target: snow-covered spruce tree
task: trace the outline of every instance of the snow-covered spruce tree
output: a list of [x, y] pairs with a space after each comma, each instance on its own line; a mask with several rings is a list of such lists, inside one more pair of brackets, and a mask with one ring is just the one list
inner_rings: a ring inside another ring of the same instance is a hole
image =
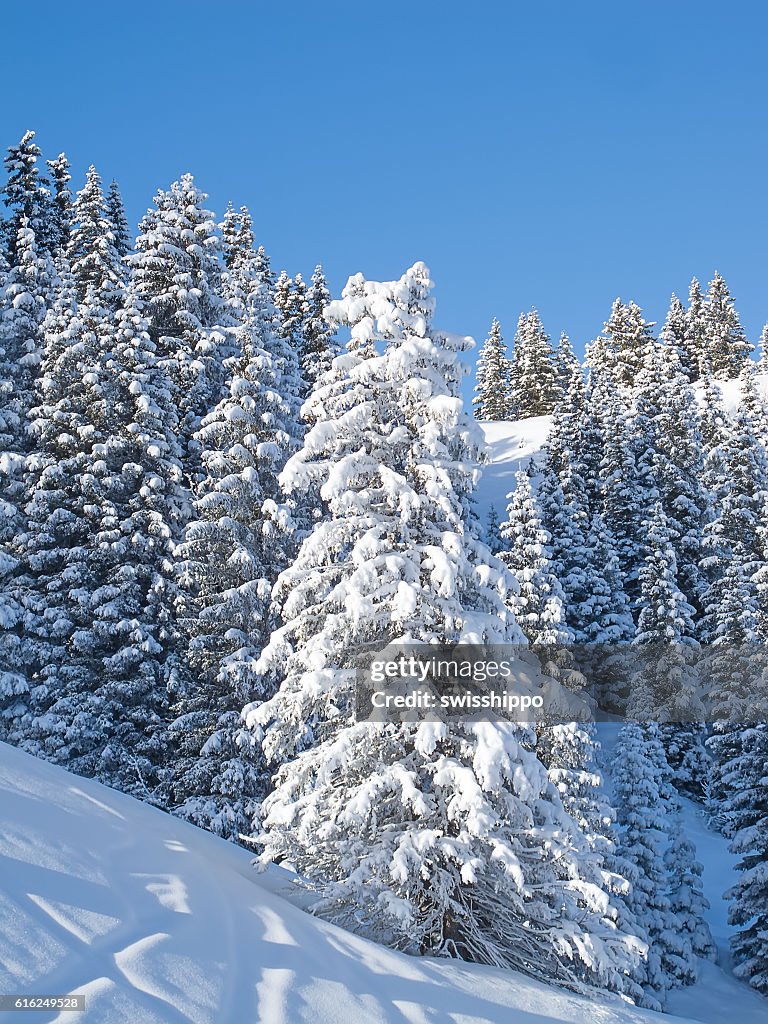
[[730, 793], [739, 780], [733, 776], [733, 763], [741, 751], [741, 723], [754, 721], [753, 704], [756, 686], [761, 674], [762, 645], [765, 641], [764, 584], [767, 575], [763, 525], [768, 478], [765, 450], [757, 438], [747, 404], [738, 409], [718, 450], [710, 454], [709, 465], [714, 468], [712, 486], [716, 501], [714, 518], [704, 528], [702, 570], [708, 584], [703, 601], [704, 611], [700, 628], [702, 644], [708, 645], [702, 667], [713, 702], [714, 732], [706, 744], [714, 760], [708, 787], [708, 798], [713, 820], [726, 834], [730, 831], [729, 814]]
[[[474, 481], [478, 438], [459, 401], [456, 354], [465, 341], [433, 330], [427, 268], [417, 263], [399, 282], [352, 282], [342, 301], [330, 306], [335, 320], [351, 324], [352, 346], [336, 361], [337, 379], [315, 391], [306, 404], [313, 421], [302, 450], [289, 461], [282, 479], [289, 490], [318, 480], [328, 515], [304, 542], [295, 563], [280, 577], [275, 591], [285, 619], [261, 657], [258, 670], [283, 682], [273, 699], [246, 710], [248, 723], [262, 734], [266, 755], [281, 764], [273, 792], [263, 804], [262, 863], [286, 855], [320, 892], [319, 909], [341, 922], [415, 953], [437, 953], [508, 966], [574, 985], [599, 978], [618, 986], [631, 960], [628, 939], [613, 927], [605, 894], [585, 881], [578, 859], [589, 854], [533, 753], [526, 749], [527, 731], [510, 722], [377, 723], [353, 719], [353, 649], [364, 642], [514, 642], [523, 639], [502, 599], [510, 583], [502, 565], [463, 528], [463, 509]], [[363, 355], [378, 337], [388, 342], [384, 354]]]
[[88, 170], [84, 188], [77, 193], [73, 209], [73, 219], [67, 256], [76, 285], [78, 301], [83, 302], [92, 291], [97, 291], [105, 311], [115, 311], [121, 300], [125, 276], [120, 256], [115, 245], [115, 238], [99, 176], [92, 164]]
[[121, 259], [129, 253], [131, 248], [131, 235], [120, 190], [117, 182], [113, 180], [105, 197], [106, 213], [112, 231], [114, 248]]
[[618, 297], [613, 304], [610, 317], [605, 324], [601, 340], [604, 351], [605, 365], [616, 382], [622, 387], [631, 389], [642, 368], [649, 347], [653, 339], [652, 329], [655, 324], [644, 321], [641, 308], [631, 301], [625, 305]]
[[[249, 324], [248, 330], [253, 333], [255, 316], [261, 325], [255, 332], [269, 339], [269, 351], [274, 386], [287, 410], [281, 417], [282, 426], [288, 433], [291, 451], [299, 446], [304, 432], [304, 427], [300, 417], [302, 384], [299, 355], [295, 345], [300, 341], [294, 319], [290, 323], [287, 335], [283, 327], [283, 317], [273, 302], [277, 288], [268, 257], [262, 245], [254, 251], [254, 236], [251, 215], [244, 205], [236, 213], [230, 206], [222, 224], [223, 253], [226, 269], [223, 282], [223, 291], [230, 315], [237, 325]], [[293, 293], [290, 279], [284, 271], [280, 279], [280, 288], [288, 290], [281, 298], [290, 304]], [[257, 290], [260, 298], [254, 307], [251, 298]], [[238, 355], [242, 353], [242, 344], [237, 342]], [[306, 301], [299, 312], [304, 315]]]
[[738, 376], [744, 363], [749, 357], [753, 349], [746, 337], [735, 307], [734, 301], [722, 276], [717, 271], [709, 286], [707, 296], [702, 308], [702, 326], [705, 337], [708, 359], [714, 376], [718, 379], [730, 379]]
[[[11, 721], [23, 713], [22, 699], [28, 691], [28, 685], [23, 671], [20, 626], [22, 609], [14, 590], [14, 583], [19, 562], [12, 552], [12, 546], [18, 532], [19, 522], [18, 496], [16, 479], [23, 463], [18, 448], [22, 432], [21, 406], [16, 390], [16, 372], [11, 359], [6, 356], [3, 338], [0, 334], [0, 738], [7, 739]], [[0, 295], [4, 295], [7, 269], [4, 259], [0, 257]]]
[[24, 608], [34, 666], [34, 698], [22, 745], [73, 769], [149, 799], [154, 797], [159, 759], [159, 727], [164, 713], [167, 656], [173, 641], [169, 599], [171, 538], [184, 505], [175, 437], [176, 417], [166, 376], [155, 360], [154, 349], [134, 293], [128, 290], [113, 320], [99, 337], [78, 315], [75, 305], [56, 311], [62, 331], [49, 334], [32, 428], [38, 443], [28, 471], [28, 531], [23, 540], [23, 556], [31, 578]]
[[706, 797], [712, 823], [725, 835], [732, 835], [731, 797], [741, 784], [736, 768], [740, 754], [743, 724], [753, 719], [750, 710], [759, 692], [760, 681], [764, 668], [764, 629], [754, 582], [749, 575], [740, 551], [732, 552], [727, 565], [709, 592], [711, 602], [706, 608], [704, 641], [711, 637], [711, 645], [705, 649], [701, 662], [701, 671], [708, 690], [714, 727], [706, 745], [712, 759], [706, 786]]
[[9, 246], [8, 261], [11, 266], [18, 261], [16, 247], [20, 228], [24, 227], [34, 233], [39, 254], [51, 254], [49, 217], [51, 197], [45, 179], [41, 177], [37, 164], [41, 152], [35, 141], [35, 132], [27, 131], [17, 145], [9, 147], [4, 161], [7, 173], [7, 179], [2, 191], [6, 207], [11, 211], [6, 233]]
[[692, 383], [697, 379], [704, 376], [705, 369], [710, 367], [709, 351], [704, 314], [704, 299], [699, 282], [695, 276], [689, 285], [688, 302], [686, 313], [685, 346], [688, 362], [695, 376], [691, 378]]
[[501, 524], [495, 506], [491, 505], [488, 512], [485, 530], [485, 542], [491, 553], [496, 555], [504, 549], [505, 543], [501, 535]]
[[48, 309], [53, 304], [57, 282], [56, 272], [50, 256], [39, 247], [37, 235], [23, 218], [14, 244], [15, 261], [4, 276], [4, 283], [0, 291], [0, 345], [4, 350], [2, 376], [12, 384], [14, 399], [7, 399], [6, 416], [12, 411], [17, 425], [13, 432], [15, 438], [13, 445], [16, 450], [23, 450], [26, 444], [23, 424], [29, 409], [32, 388], [39, 369], [43, 350], [42, 324]]
[[689, 335], [689, 325], [688, 314], [682, 301], [673, 293], [671, 297], [670, 305], [665, 322], [660, 333], [660, 340], [666, 345], [676, 350], [682, 370], [690, 383], [694, 383], [700, 376], [700, 353], [691, 343]]
[[531, 645], [546, 647], [564, 646], [573, 643], [573, 631], [566, 625], [565, 596], [553, 568], [550, 536], [544, 528], [527, 469], [520, 469], [516, 475], [516, 487], [510, 496], [506, 519], [501, 528], [501, 535], [506, 543], [500, 557], [516, 579], [518, 587], [510, 596], [509, 600], [515, 619]]
[[664, 862], [665, 837], [670, 834], [670, 807], [662, 788], [667, 780], [660, 776], [659, 765], [664, 763], [664, 753], [655, 727], [628, 722], [621, 729], [613, 761], [617, 820], [618, 853], [629, 870], [630, 891], [624, 898], [627, 907], [649, 945], [643, 982], [644, 1004], [654, 1009], [662, 1009], [667, 989], [695, 980], [694, 954], [689, 935], [681, 930], [667, 894], [668, 880]]
[[[721, 390], [706, 363], [701, 376], [701, 400], [700, 419], [701, 433], [705, 456], [704, 485], [710, 493], [713, 489], [717, 474], [715, 467], [720, 458], [720, 452], [728, 433], [730, 419], [723, 406]], [[710, 458], [714, 452], [714, 464]]]
[[[33, 606], [24, 556], [24, 544], [27, 533], [26, 508], [27, 495], [24, 475], [26, 456], [36, 460], [32, 435], [25, 426], [35, 394], [43, 382], [30, 375], [27, 387], [20, 393], [18, 383], [20, 373], [17, 360], [3, 358], [0, 379], [3, 403], [0, 407], [0, 484], [1, 529], [3, 622], [0, 631], [0, 660], [5, 672], [0, 700], [1, 731], [6, 738], [18, 744], [22, 736], [21, 724], [29, 713], [33, 702], [30, 684], [41, 661], [33, 633], [25, 619], [26, 609]], [[47, 342], [55, 322], [57, 336], [64, 331], [74, 307], [74, 290], [66, 276], [57, 299], [39, 327], [39, 335], [33, 347], [36, 362], [39, 357], [38, 343]], [[22, 310], [27, 303], [19, 303]]]
[[293, 281], [284, 269], [278, 276], [273, 287], [273, 299], [276, 312], [276, 334], [281, 347], [276, 355], [276, 365], [282, 378], [281, 393], [289, 408], [291, 419], [295, 424], [292, 430], [293, 444], [299, 444], [303, 435], [300, 412], [302, 395], [305, 389], [301, 371], [301, 353], [303, 349], [303, 339], [302, 335], [306, 289], [300, 274]]
[[191, 440], [202, 419], [224, 395], [226, 380], [225, 359], [235, 351], [231, 341], [230, 322], [223, 300], [220, 268], [218, 260], [220, 242], [212, 215], [204, 206], [207, 196], [195, 184], [192, 175], [186, 173], [167, 190], [160, 190], [155, 197], [155, 207], [149, 210], [140, 223], [134, 252], [126, 257], [139, 296], [145, 304], [151, 338], [156, 345], [157, 357], [171, 378], [174, 399], [180, 414], [180, 439], [186, 478], [195, 482], [200, 476], [199, 452]]
[[[689, 947], [695, 955], [707, 959], [716, 959], [716, 948], [709, 928], [705, 919], [705, 914], [710, 905], [703, 892], [702, 881], [703, 866], [697, 859], [695, 846], [687, 836], [683, 822], [678, 818], [672, 822], [671, 838], [663, 860], [667, 878], [667, 888], [666, 893], [677, 931], [682, 937], [681, 945], [686, 951]], [[697, 978], [696, 964], [687, 954], [678, 962], [685, 983], [694, 983]]]
[[737, 882], [726, 894], [730, 901], [729, 923], [737, 928], [730, 939], [735, 962], [734, 973], [764, 995], [768, 995], [768, 778], [766, 772], [768, 761], [768, 726], [764, 723], [744, 728], [741, 736], [741, 751], [734, 764], [734, 771], [740, 783], [732, 792], [728, 810], [734, 833], [730, 850], [740, 858], [737, 865], [739, 876]]
[[322, 266], [318, 265], [313, 272], [310, 285], [307, 290], [303, 309], [301, 369], [306, 395], [316, 387], [318, 382], [330, 369], [333, 359], [340, 353], [333, 326], [324, 316], [324, 311], [330, 301], [330, 296]]
[[475, 418], [485, 421], [492, 421], [514, 419], [518, 412], [517, 408], [513, 408], [510, 381], [510, 367], [499, 321], [494, 318], [487, 338], [480, 350], [477, 360], [475, 394], [473, 401]]
[[677, 567], [677, 585], [698, 616], [701, 612], [705, 584], [700, 570], [702, 530], [709, 516], [710, 497], [704, 485], [704, 451], [701, 433], [701, 422], [695, 394], [681, 366], [677, 351], [673, 346], [650, 346], [635, 388], [635, 404], [632, 427], [636, 437], [635, 463], [639, 480], [644, 485], [646, 510], [657, 496], [668, 521]]
[[[254, 240], [252, 228], [252, 220], [246, 207], [241, 207], [239, 211], [235, 210], [233, 203], [229, 201], [225, 210], [224, 217], [220, 225], [222, 259], [227, 270], [231, 270], [238, 260], [243, 248], [240, 244], [244, 231], [248, 231], [247, 249], [252, 249]], [[247, 229], [243, 222], [247, 216]]]
[[590, 690], [603, 707], [620, 712], [624, 709], [627, 692], [622, 646], [632, 639], [634, 629], [622, 571], [615, 550], [613, 537], [608, 530], [600, 509], [591, 503], [587, 469], [580, 457], [585, 387], [580, 369], [574, 376], [565, 399], [556, 409], [546, 448], [541, 482], [538, 491], [544, 525], [551, 536], [555, 570], [565, 595], [566, 619], [574, 635], [579, 667], [589, 681]]
[[552, 538], [552, 551], [555, 571], [564, 592], [568, 624], [572, 630], [576, 644], [618, 644], [631, 640], [634, 630], [624, 589], [624, 582], [613, 545], [599, 509], [590, 508], [589, 493], [579, 455], [585, 399], [585, 383], [580, 368], [575, 370], [565, 397], [555, 410], [552, 427], [545, 450], [539, 494], [543, 525]]
[[759, 346], [759, 357], [758, 368], [759, 372], [763, 374], [768, 373], [768, 322], [763, 327], [761, 332]]
[[633, 427], [630, 408], [615, 384], [610, 374], [593, 352], [587, 385], [586, 428], [581, 432], [585, 441], [591, 438], [590, 423], [596, 426], [599, 436], [597, 472], [591, 471], [592, 483], [588, 490], [611, 530], [613, 545], [624, 582], [623, 588], [632, 605], [637, 602], [639, 571], [646, 552], [644, 514], [648, 497], [642, 490], [635, 459], [636, 437]]
[[[519, 592], [512, 592], [508, 600], [517, 621], [546, 673], [573, 690], [582, 690], [586, 681], [576, 667], [570, 646], [575, 638], [566, 621], [565, 597], [554, 572], [549, 536], [543, 526], [528, 472], [520, 470], [516, 476], [517, 486], [512, 494], [502, 532], [508, 548], [500, 556], [517, 580]], [[597, 743], [590, 725], [577, 722], [544, 721], [538, 728], [536, 751], [558, 791], [564, 807], [587, 838], [590, 848], [605, 857], [611, 850], [610, 830], [613, 814], [602, 791], [602, 780], [596, 766]], [[622, 879], [600, 866], [600, 885], [614, 892], [622, 890]]]
[[55, 159], [46, 161], [48, 166], [52, 191], [49, 210], [49, 216], [51, 220], [50, 236], [52, 243], [52, 252], [58, 260], [68, 251], [73, 214], [72, 203], [72, 196], [69, 184], [71, 180], [70, 165], [65, 153], [61, 153]]
[[757, 379], [757, 366], [753, 360], [749, 359], [744, 362], [739, 375], [740, 407], [752, 423], [756, 438], [765, 451], [768, 440], [768, 409], [764, 392]]
[[50, 257], [39, 250], [35, 233], [22, 217], [14, 248], [16, 262], [2, 277], [0, 284], [0, 610], [0, 735], [9, 736], [27, 707], [19, 696], [29, 693], [23, 661], [25, 648], [21, 599], [24, 588], [24, 574], [18, 551], [18, 540], [25, 530], [23, 473], [25, 459], [30, 449], [28, 419], [43, 346], [43, 324], [48, 303], [52, 301], [56, 277]]
[[249, 261], [243, 253], [230, 266], [244, 305], [243, 318], [236, 332], [242, 355], [232, 362], [229, 393], [203, 421], [196, 435], [206, 476], [197, 487], [194, 515], [175, 554], [181, 590], [179, 620], [186, 648], [180, 672], [167, 745], [174, 751], [165, 778], [169, 806], [178, 814], [231, 840], [249, 831], [256, 804], [265, 794], [267, 773], [257, 742], [241, 721], [240, 711], [247, 702], [270, 695], [260, 689], [251, 669], [275, 624], [271, 606], [271, 591], [279, 573], [289, 563], [291, 524], [286, 510], [281, 506], [277, 475], [283, 466], [291, 439], [284, 423], [290, 413], [279, 392], [279, 374], [274, 365], [274, 315], [269, 286], [260, 278], [252, 248]]
[[518, 409], [517, 415], [522, 418], [546, 415], [552, 412], [555, 402], [558, 383], [550, 339], [544, 330], [537, 310], [532, 310], [526, 314], [521, 314], [514, 342], [514, 401]]
[[753, 384], [752, 374], [743, 379], [745, 397], [731, 422], [722, 428], [722, 439], [715, 458], [710, 458], [711, 484], [715, 502], [714, 515], [704, 528], [702, 570], [708, 583], [708, 590], [704, 596], [705, 607], [702, 625], [702, 640], [711, 644], [722, 633], [718, 621], [722, 603], [719, 589], [732, 562], [739, 562], [739, 575], [746, 581], [758, 582], [766, 555], [762, 528], [768, 485], [768, 463], [764, 447], [757, 435], [748, 392]]
[[562, 332], [557, 346], [555, 350], [553, 362], [555, 373], [555, 401], [558, 402], [562, 400], [574, 371], [580, 368], [580, 363], [574, 351], [568, 335]]
[[640, 592], [637, 627], [634, 644], [641, 649], [638, 669], [633, 679], [633, 688], [627, 711], [629, 716], [638, 720], [675, 723], [702, 722], [705, 714], [696, 693], [697, 680], [694, 665], [698, 646], [695, 639], [694, 610], [677, 586], [677, 565], [670, 524], [659, 501], [652, 508], [648, 526], [648, 554], [640, 571]]

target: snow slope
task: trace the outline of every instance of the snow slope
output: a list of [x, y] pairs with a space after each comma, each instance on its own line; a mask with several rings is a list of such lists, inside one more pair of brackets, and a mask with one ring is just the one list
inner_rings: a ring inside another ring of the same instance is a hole
[[[278, 868], [259, 876], [251, 866], [249, 853], [148, 806], [0, 743], [0, 993], [54, 994], [85, 993], [85, 1013], [34, 1014], [34, 1020], [98, 1024], [397, 1024], [545, 1024], [552, 1021], [573, 1024], [635, 1024], [678, 1021], [601, 997], [599, 1003], [533, 982], [514, 973], [444, 961], [410, 958], [376, 945], [308, 915], [279, 894], [291, 888], [291, 875]], [[7, 1013], [0, 1020], [16, 1020], [19, 1014]]]
[[525, 466], [543, 447], [551, 425], [551, 417], [545, 416], [510, 422], [503, 421], [479, 423], [489, 450], [489, 463], [483, 467], [481, 481], [476, 495], [478, 511], [484, 524], [491, 506], [495, 507], [500, 521], [504, 522], [507, 503], [507, 496], [515, 487], [515, 475], [519, 469]]
[[[515, 473], [542, 450], [551, 426], [551, 416], [515, 421], [479, 422], [488, 447], [490, 462], [484, 467], [476, 498], [479, 513], [484, 524], [491, 504], [495, 507], [500, 521], [504, 521], [508, 494], [515, 488]], [[740, 393], [740, 383], [737, 378], [729, 381], [717, 382], [725, 410], [732, 414], [738, 406]], [[756, 382], [764, 397], [768, 400], [768, 374], [757, 374]], [[695, 385], [696, 392], [701, 400], [701, 385]]]

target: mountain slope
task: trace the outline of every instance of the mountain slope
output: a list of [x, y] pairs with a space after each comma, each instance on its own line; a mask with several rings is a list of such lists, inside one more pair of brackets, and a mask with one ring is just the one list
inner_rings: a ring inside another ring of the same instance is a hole
[[600, 1004], [529, 980], [513, 973], [444, 961], [410, 958], [376, 945], [309, 916], [279, 894], [291, 886], [291, 875], [278, 868], [259, 876], [251, 866], [249, 853], [148, 806], [0, 743], [0, 992], [36, 994], [85, 993], [87, 1010], [81, 1014], [35, 1014], [35, 1020], [73, 1021], [77, 1024], [291, 1024], [307, 1021], [318, 1024], [542, 1024], [546, 1022], [633, 1024], [675, 1020], [601, 998]]

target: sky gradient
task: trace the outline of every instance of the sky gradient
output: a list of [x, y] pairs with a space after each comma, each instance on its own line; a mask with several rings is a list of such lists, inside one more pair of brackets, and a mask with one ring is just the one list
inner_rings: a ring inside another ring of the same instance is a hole
[[93, 161], [105, 180], [118, 179], [133, 228], [155, 192], [189, 169], [220, 217], [228, 200], [251, 207], [258, 236], [277, 267], [309, 274], [317, 261], [324, 263], [334, 292], [357, 270], [372, 278], [394, 278], [416, 259], [426, 260], [437, 282], [438, 325], [483, 339], [494, 315], [510, 340], [519, 311], [536, 306], [552, 337], [567, 329], [579, 349], [600, 331], [615, 296], [635, 299], [653, 320], [663, 319], [673, 289], [685, 297], [692, 274], [707, 282], [716, 268], [725, 276], [752, 341], [768, 317], [766, 192], [768, 82], [764, 46], [768, 31], [768, 5], [743, 0], [728, 8], [705, 0], [566, 2], [307, 2], [136, 0], [103, 4], [43, 1], [4, 8], [2, 49], [6, 99], [0, 106], [0, 146], [4, 149], [32, 127], [47, 158], [66, 150], [79, 189], [86, 166]]

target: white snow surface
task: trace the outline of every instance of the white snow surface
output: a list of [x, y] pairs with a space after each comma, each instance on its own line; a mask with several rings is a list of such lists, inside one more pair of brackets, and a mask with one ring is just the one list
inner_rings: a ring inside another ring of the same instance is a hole
[[509, 494], [515, 489], [515, 474], [542, 450], [551, 426], [551, 416], [543, 416], [517, 421], [480, 422], [488, 449], [489, 461], [482, 469], [482, 475], [476, 497], [478, 511], [484, 525], [491, 506], [495, 507], [500, 523], [505, 520]]
[[[277, 867], [258, 875], [248, 852], [133, 799], [0, 743], [0, 994], [85, 994], [85, 1013], [34, 1013], [34, 1020], [96, 1024], [429, 1024], [546, 1024], [639, 1024], [683, 1019], [644, 1011], [602, 995], [592, 1000], [540, 984], [514, 973], [451, 961], [405, 957], [304, 913], [290, 873]], [[746, 1013], [751, 995], [733, 978], [724, 996], [732, 1018], [748, 1024], [759, 1019]], [[697, 1008], [709, 997], [690, 995]], [[719, 986], [723, 974], [712, 967]]]

